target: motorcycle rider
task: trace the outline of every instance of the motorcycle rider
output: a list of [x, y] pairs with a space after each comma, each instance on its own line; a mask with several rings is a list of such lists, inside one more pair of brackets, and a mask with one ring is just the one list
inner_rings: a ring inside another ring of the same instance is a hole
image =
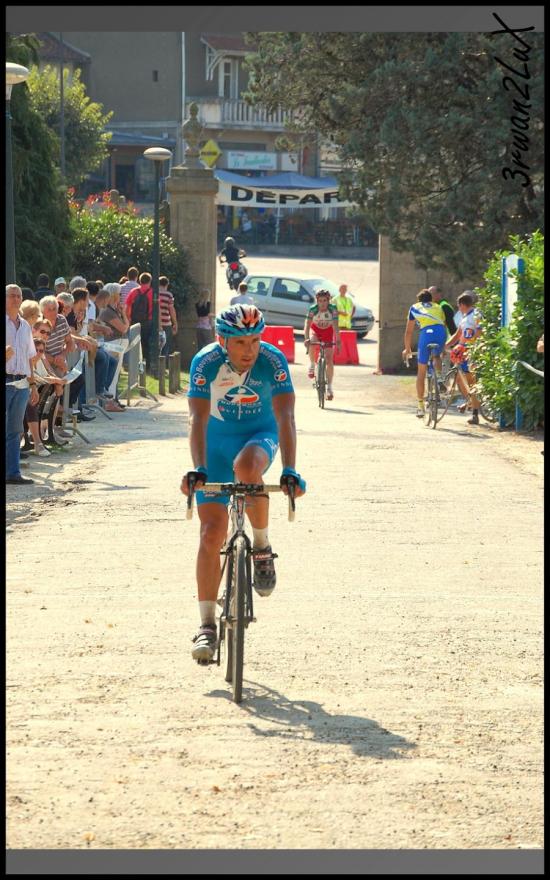
[[[238, 284], [246, 277], [247, 273], [246, 267], [240, 261], [241, 257], [246, 257], [246, 252], [237, 246], [233, 237], [227, 237], [224, 242], [224, 246], [220, 252], [218, 257], [220, 264], [226, 262], [228, 267], [226, 273], [228, 283], [231, 289], [237, 289]], [[239, 277], [237, 282], [234, 286], [231, 281], [231, 270], [230, 263], [239, 263]]]

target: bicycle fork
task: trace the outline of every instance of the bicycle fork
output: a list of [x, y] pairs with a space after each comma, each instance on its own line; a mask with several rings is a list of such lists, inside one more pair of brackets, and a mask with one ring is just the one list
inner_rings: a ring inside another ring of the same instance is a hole
[[222, 627], [231, 627], [233, 622], [231, 606], [233, 583], [233, 549], [236, 539], [240, 537], [244, 538], [246, 549], [246, 580], [245, 611], [244, 624], [246, 629], [250, 622], [256, 622], [253, 606], [252, 575], [252, 543], [244, 531], [236, 530], [229, 541], [219, 554], [226, 557], [222, 567], [222, 576], [226, 570], [226, 587], [223, 597], [223, 609], [220, 618], [220, 631], [218, 637], [216, 654], [212, 662], [219, 666], [221, 662]]

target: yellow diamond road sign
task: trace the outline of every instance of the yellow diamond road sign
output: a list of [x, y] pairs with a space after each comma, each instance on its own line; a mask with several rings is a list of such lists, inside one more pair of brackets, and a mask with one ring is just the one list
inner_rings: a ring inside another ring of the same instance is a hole
[[204, 145], [200, 151], [200, 157], [202, 161], [210, 167], [214, 166], [222, 152], [215, 141], [211, 139]]

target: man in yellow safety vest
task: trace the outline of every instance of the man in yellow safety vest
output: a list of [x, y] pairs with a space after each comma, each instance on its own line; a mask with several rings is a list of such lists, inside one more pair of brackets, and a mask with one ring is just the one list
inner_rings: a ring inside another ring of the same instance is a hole
[[338, 323], [339, 329], [351, 330], [352, 324], [352, 318], [355, 312], [355, 306], [351, 297], [348, 293], [346, 283], [339, 286], [339, 296], [334, 297], [332, 301], [337, 308], [338, 312]]

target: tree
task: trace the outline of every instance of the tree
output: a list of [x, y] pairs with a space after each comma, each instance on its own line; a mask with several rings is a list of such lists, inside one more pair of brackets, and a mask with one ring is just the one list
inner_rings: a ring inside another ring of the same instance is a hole
[[[69, 70], [64, 69], [64, 116], [66, 183], [70, 186], [76, 186], [84, 180], [86, 175], [100, 168], [102, 163], [108, 154], [108, 144], [112, 134], [104, 129], [112, 116], [112, 111], [104, 114], [102, 105], [91, 101], [80, 78], [80, 70], [75, 70], [70, 80]], [[60, 86], [58, 73], [53, 67], [47, 67], [41, 72], [36, 68], [32, 68], [28, 81], [31, 98], [31, 105], [42, 117], [50, 129], [58, 135], [60, 128]]]
[[[56, 164], [58, 148], [56, 139], [40, 115], [30, 104], [27, 82], [13, 88], [11, 101], [15, 238], [18, 283], [34, 287], [37, 275], [42, 272], [54, 277], [70, 258], [71, 239], [69, 225], [69, 212], [64, 189]], [[38, 43], [32, 35], [6, 35], [6, 56], [8, 60], [28, 67], [37, 60]]]
[[[372, 227], [390, 237], [393, 248], [413, 252], [420, 266], [450, 269], [461, 279], [483, 271], [493, 251], [505, 247], [511, 234], [526, 235], [543, 224], [542, 166], [543, 35], [530, 33], [522, 38], [532, 47], [525, 55], [529, 76], [529, 100], [522, 100], [513, 87], [503, 88], [502, 79], [508, 72], [494, 57], [522, 71], [523, 65], [512, 52], [518, 44], [509, 34], [443, 33], [258, 33], [246, 35], [256, 51], [245, 60], [252, 76], [247, 99], [272, 111], [278, 106], [294, 112], [292, 131], [317, 132], [333, 144], [342, 164], [341, 191], [362, 206]], [[505, 179], [501, 169], [513, 166], [513, 150], [528, 167], [529, 185], [522, 186], [523, 178]], [[512, 115], [528, 140], [510, 128]], [[520, 87], [526, 81], [515, 77]]]

